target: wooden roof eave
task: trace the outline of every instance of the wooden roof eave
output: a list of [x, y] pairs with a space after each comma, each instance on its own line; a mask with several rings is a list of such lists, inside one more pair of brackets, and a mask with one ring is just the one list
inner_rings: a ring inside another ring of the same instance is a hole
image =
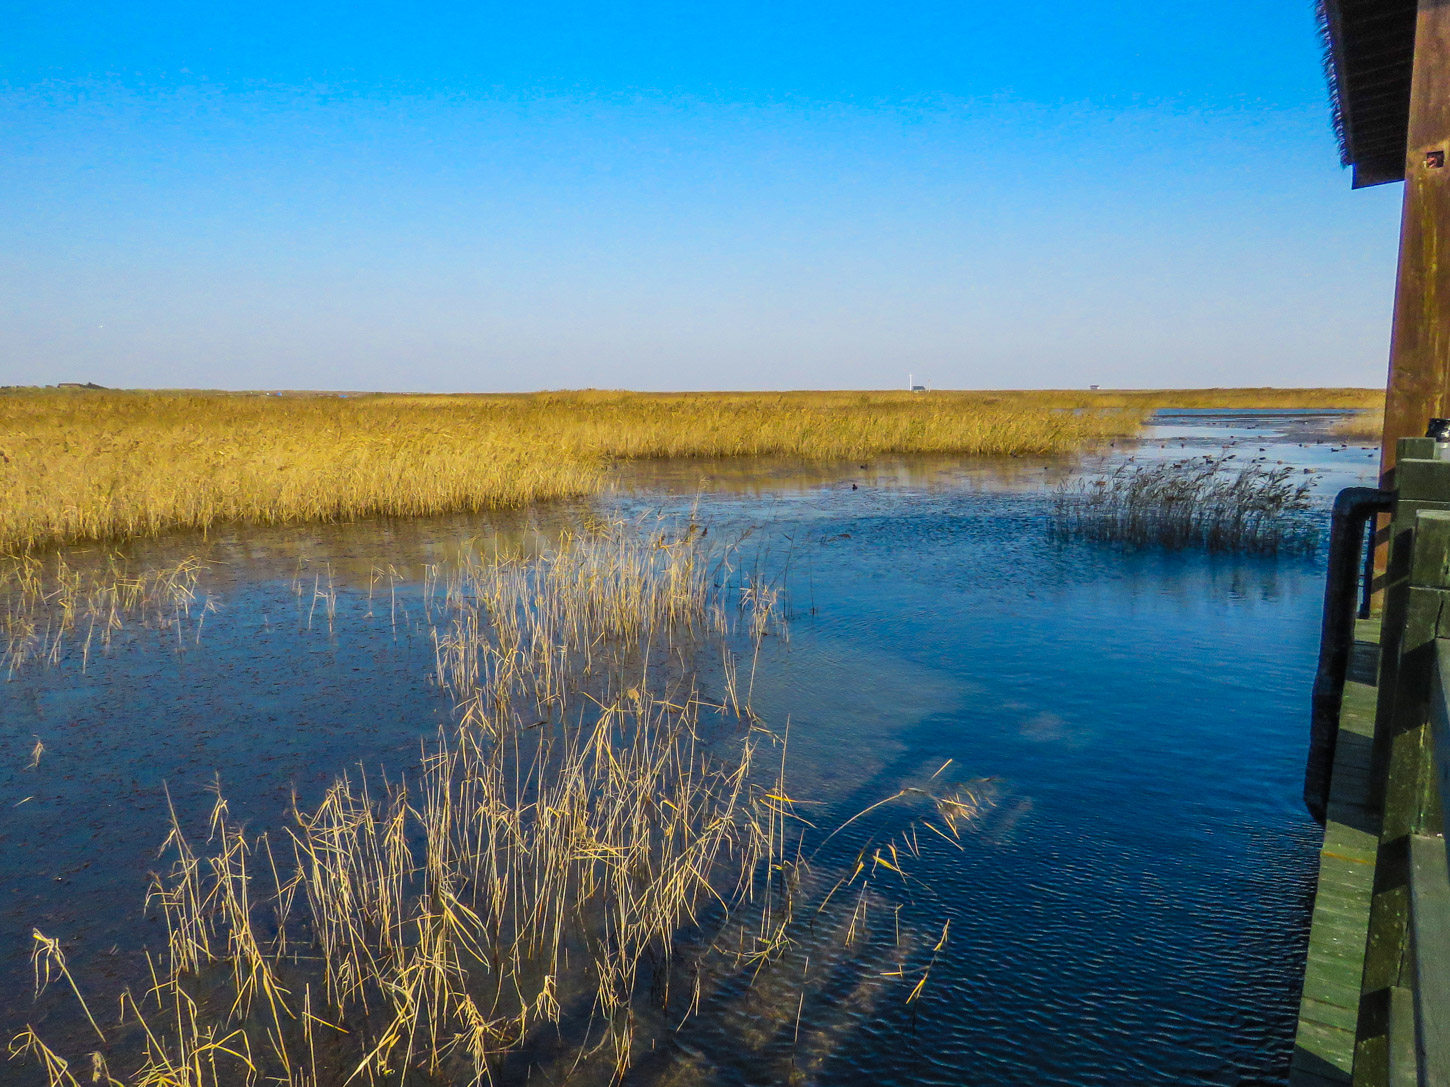
[[1404, 179], [1404, 172], [1417, 0], [1319, 0], [1320, 23], [1326, 51], [1325, 70], [1343, 163], [1354, 170], [1353, 186], [1357, 188]]

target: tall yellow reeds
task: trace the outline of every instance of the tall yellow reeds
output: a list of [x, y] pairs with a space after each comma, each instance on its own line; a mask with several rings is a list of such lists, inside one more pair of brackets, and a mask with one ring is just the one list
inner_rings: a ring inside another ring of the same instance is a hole
[[1384, 428], [1384, 409], [1363, 409], [1339, 421], [1330, 429], [1331, 438], [1347, 442], [1360, 442], [1378, 444], [1382, 439]]
[[467, 413], [399, 412], [381, 404], [325, 398], [275, 399], [195, 395], [100, 394], [90, 398], [38, 394], [0, 397], [0, 550], [12, 552], [42, 544], [154, 534], [174, 528], [206, 528], [226, 520], [266, 523], [347, 518], [380, 514], [404, 516], [511, 505], [587, 492], [597, 484], [597, 467], [569, 454], [551, 456], [527, 430], [491, 409]]
[[1055, 455], [1135, 430], [1145, 413], [1162, 406], [1366, 406], [1378, 395], [1362, 389], [1319, 390], [1203, 390], [1184, 392], [847, 392], [644, 394], [592, 391], [511, 396], [292, 395], [25, 390], [0, 392], [0, 554], [78, 540], [108, 540], [232, 522], [272, 523], [483, 510], [586, 494], [602, 486], [604, 464], [617, 458], [787, 456], [849, 459], [881, 454]]
[[1076, 411], [1021, 395], [866, 393], [648, 395], [592, 392], [522, 396], [286, 396], [50, 391], [0, 393], [0, 553], [16, 553], [50, 544], [151, 535], [178, 528], [205, 529], [224, 522], [273, 523], [475, 511], [592, 493], [604, 483], [603, 466], [615, 458], [783, 455], [836, 459], [888, 453], [1056, 454], [1135, 428], [1136, 414], [1115, 410]]

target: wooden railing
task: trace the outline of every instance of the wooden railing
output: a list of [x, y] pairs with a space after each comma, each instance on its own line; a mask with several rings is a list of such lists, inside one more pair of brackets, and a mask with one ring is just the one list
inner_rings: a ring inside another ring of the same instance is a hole
[[1379, 813], [1379, 839], [1367, 939], [1354, 1074], [1355, 1084], [1450, 1085], [1450, 866], [1447, 862], [1444, 798], [1450, 795], [1450, 460], [1440, 460], [1433, 442], [1415, 438], [1401, 443], [1384, 604], [1377, 705], [1370, 771], [1368, 808]]
[[[1392, 781], [1387, 794], [1386, 825], [1405, 831], [1402, 850], [1381, 833], [1381, 859], [1401, 862], [1378, 868], [1368, 946], [1399, 936], [1400, 976], [1390, 990], [1386, 1038], [1388, 1084], [1450, 1085], [1450, 861], [1447, 857], [1443, 797], [1450, 795], [1450, 590], [1450, 579], [1443, 570], [1436, 593], [1445, 596], [1437, 609], [1428, 702], [1428, 723], [1402, 737], [1395, 768], [1407, 779], [1401, 784]], [[1429, 529], [1433, 518], [1435, 534], [1450, 542], [1450, 513], [1426, 512], [1417, 516], [1417, 530]]]

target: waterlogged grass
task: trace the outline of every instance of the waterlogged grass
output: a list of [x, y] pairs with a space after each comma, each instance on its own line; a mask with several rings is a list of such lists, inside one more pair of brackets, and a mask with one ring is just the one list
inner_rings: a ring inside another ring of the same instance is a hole
[[1054, 493], [1053, 530], [1061, 538], [1077, 538], [1139, 547], [1152, 546], [1173, 549], [1196, 547], [1214, 551], [1268, 554], [1312, 549], [1318, 538], [1318, 525], [1303, 515], [1313, 507], [1310, 482], [1292, 468], [1253, 464], [1235, 465], [1231, 454], [1155, 463], [1128, 462], [1106, 474], [1087, 476], [1063, 484]]
[[199, 636], [210, 602], [198, 599], [197, 582], [205, 564], [192, 556], [160, 567], [139, 568], [117, 554], [107, 554], [101, 562], [73, 563], [61, 551], [45, 556], [0, 557], [0, 668], [10, 674], [29, 661], [57, 662], [71, 642], [76, 642], [82, 671], [93, 651], [108, 649], [115, 634], [129, 622], [138, 621], [151, 628], [173, 628], [180, 639], [184, 627]]
[[592, 493], [604, 485], [608, 462], [620, 458], [791, 456], [831, 459], [887, 454], [1058, 455], [1135, 431], [1144, 415], [1159, 406], [1359, 406], [1368, 394], [1355, 390], [1226, 390], [1155, 392], [660, 394], [585, 392], [510, 396], [284, 395], [11, 389], [0, 395], [0, 553], [16, 554], [48, 545], [152, 535], [179, 528], [204, 530], [222, 523], [286, 523], [498, 509]]
[[[50, 1087], [78, 1087], [81, 1079], [123, 1087], [220, 1087], [231, 1084], [477, 1084], [522, 1081], [520, 1060], [555, 1083], [581, 1076], [614, 1082], [733, 978], [751, 987], [818, 923], [848, 947], [863, 939], [871, 916], [900, 917], [873, 882], [901, 883], [931, 831], [955, 845], [985, 809], [981, 789], [949, 785], [944, 766], [922, 787], [905, 789], [840, 825], [858, 830], [867, 816], [904, 802], [926, 807], [919, 824], [868, 838], [846, 871], [811, 873], [796, 802], [786, 788], [786, 743], [750, 710], [751, 680], [762, 640], [786, 637], [778, 589], [747, 571], [730, 548], [707, 549], [702, 527], [690, 522], [673, 531], [609, 524], [565, 539], [540, 555], [430, 569], [424, 593], [436, 651], [434, 679], [453, 700], [455, 716], [405, 774], [339, 777], [314, 808], [290, 811], [280, 833], [252, 832], [234, 818], [219, 790], [208, 825], [185, 828], [175, 814], [162, 851], [170, 867], [153, 878], [146, 909], [163, 921], [164, 941], [110, 1007], [87, 1003], [92, 985], [72, 971], [57, 933], [32, 933], [41, 1018], [11, 1036], [11, 1057], [36, 1065]], [[875, 980], [915, 1003], [949, 940], [945, 924], [935, 938], [895, 952], [893, 972]], [[781, 990], [798, 1017], [799, 993]]]
[[[199, 836], [176, 824], [165, 842], [171, 869], [155, 879], [147, 905], [166, 921], [167, 945], [121, 998], [119, 1025], [91, 1010], [55, 939], [34, 933], [37, 980], [63, 981], [100, 1046], [86, 1063], [65, 1059], [29, 1028], [13, 1039], [12, 1052], [37, 1059], [53, 1085], [70, 1084], [84, 1063], [124, 1085], [283, 1083], [487, 1082], [500, 1059], [543, 1028], [559, 1032], [564, 1009], [586, 1010], [579, 1054], [627, 1067], [641, 964], [667, 962], [675, 933], [706, 901], [738, 906], [780, 867], [782, 781], [762, 790], [750, 774], [757, 734], [735, 715], [700, 698], [685, 667], [649, 669], [650, 650], [682, 667], [702, 651], [727, 652], [722, 640], [739, 616], [725, 608], [721, 571], [689, 535], [673, 539], [612, 532], [572, 541], [538, 560], [465, 566], [430, 588], [437, 615], [438, 679], [456, 700], [460, 713], [407, 775], [395, 781], [340, 778], [313, 810], [295, 812], [281, 837], [248, 834], [218, 795], [210, 825]], [[746, 598], [747, 628], [764, 632], [773, 624]], [[709, 749], [700, 741], [713, 724], [724, 730]]]

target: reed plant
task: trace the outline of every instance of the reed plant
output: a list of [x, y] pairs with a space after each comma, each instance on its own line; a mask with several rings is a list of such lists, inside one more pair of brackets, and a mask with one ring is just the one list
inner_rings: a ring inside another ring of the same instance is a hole
[[1234, 410], [1273, 409], [1342, 409], [1371, 410], [1383, 404], [1384, 392], [1383, 388], [1347, 387], [1296, 388], [1257, 387], [1141, 390], [1093, 390], [1086, 392], [1048, 392], [1037, 394], [1051, 402], [1127, 409], [1140, 412], [1148, 412], [1163, 409], [1211, 409]]
[[1333, 438], [1346, 442], [1358, 442], [1378, 444], [1382, 438], [1384, 430], [1384, 412], [1382, 407], [1377, 410], [1369, 409], [1358, 411], [1336, 422], [1330, 429], [1330, 433]]
[[[78, 1087], [83, 1078], [115, 1087], [207, 1087], [277, 1083], [293, 1087], [514, 1082], [536, 1068], [553, 1080], [614, 1081], [698, 1011], [740, 1013], [731, 996], [763, 984], [751, 1007], [784, 993], [799, 1022], [806, 994], [789, 981], [801, 955], [820, 964], [872, 948], [859, 983], [900, 986], [904, 1005], [915, 1008], [948, 944], [948, 925], [904, 938], [899, 895], [926, 889], [911, 869], [937, 840], [954, 845], [992, 809], [989, 785], [948, 783], [947, 766], [848, 819], [807, 853], [805, 821], [787, 787], [788, 727], [774, 735], [749, 706], [761, 645], [787, 636], [782, 587], [690, 519], [587, 525], [542, 549], [482, 559], [466, 544], [451, 561], [428, 567], [414, 603], [434, 633], [434, 677], [456, 711], [405, 773], [340, 775], [314, 804], [294, 803], [279, 828], [250, 832], [217, 786], [209, 820], [192, 827], [174, 811], [145, 907], [165, 933], [120, 997], [118, 1019], [73, 969], [54, 933], [33, 933], [37, 991], [58, 985], [75, 1011], [69, 1018], [53, 1009], [11, 1039], [12, 1058], [30, 1061], [50, 1087]], [[298, 573], [299, 610], [336, 591]], [[804, 1045], [820, 1059], [831, 1031], [811, 1033]]]
[[158, 566], [139, 567], [113, 552], [87, 563], [59, 551], [43, 556], [0, 557], [0, 667], [11, 673], [29, 661], [59, 662], [64, 647], [76, 641], [83, 670], [93, 649], [108, 649], [115, 635], [129, 622], [138, 620], [148, 627], [172, 628], [180, 639], [185, 628], [199, 634], [211, 601], [198, 599], [198, 579], [205, 565], [192, 556]]
[[639, 394], [590, 391], [513, 396], [279, 395], [12, 389], [0, 394], [0, 552], [13, 554], [71, 541], [110, 540], [233, 523], [280, 523], [486, 510], [588, 494], [606, 485], [608, 464], [619, 458], [789, 456], [808, 458], [856, 458], [883, 454], [1056, 455], [1135, 430], [1149, 400], [1052, 393], [929, 393]]
[[1052, 530], [1058, 538], [1079, 538], [1139, 547], [1150, 546], [1172, 549], [1196, 547], [1208, 550], [1265, 554], [1313, 549], [1320, 528], [1303, 514], [1312, 508], [1311, 483], [1289, 466], [1273, 467], [1255, 463], [1235, 465], [1233, 454], [1155, 462], [1129, 461], [1104, 474], [1088, 475], [1065, 482], [1053, 493]]
[[152, 535], [176, 528], [206, 529], [223, 521], [262, 523], [346, 519], [376, 515], [413, 516], [451, 510], [474, 510], [587, 493], [599, 485], [598, 465], [556, 448], [508, 408], [458, 412], [432, 404], [410, 412], [378, 400], [104, 393], [89, 397], [39, 394], [0, 396], [0, 551], [18, 553], [48, 544]]
[[[753, 764], [762, 733], [747, 715], [698, 691], [699, 660], [714, 660], [735, 628], [749, 644], [778, 630], [773, 597], [731, 595], [731, 555], [707, 552], [693, 523], [677, 533], [640, 534], [614, 526], [573, 537], [541, 557], [431, 572], [428, 608], [436, 609], [438, 678], [460, 710], [407, 774], [387, 780], [340, 776], [315, 807], [294, 810], [282, 834], [251, 834], [233, 817], [219, 788], [205, 835], [188, 832], [175, 815], [164, 848], [170, 870], [154, 878], [147, 907], [164, 921], [167, 942], [121, 999], [119, 1024], [102, 1026], [53, 937], [35, 932], [37, 988], [63, 978], [100, 1047], [89, 1060], [100, 1081], [123, 1087], [211, 1087], [225, 1084], [484, 1083], [503, 1059], [545, 1028], [576, 1046], [575, 1062], [597, 1058], [622, 1073], [636, 1052], [633, 1008], [668, 971], [677, 931], [697, 924], [706, 909], [729, 915], [750, 901], [773, 902], [769, 887], [787, 867], [785, 770], [761, 776]], [[36, 1059], [52, 1087], [78, 1085], [76, 1066], [29, 1028], [12, 1039], [12, 1054]]]

